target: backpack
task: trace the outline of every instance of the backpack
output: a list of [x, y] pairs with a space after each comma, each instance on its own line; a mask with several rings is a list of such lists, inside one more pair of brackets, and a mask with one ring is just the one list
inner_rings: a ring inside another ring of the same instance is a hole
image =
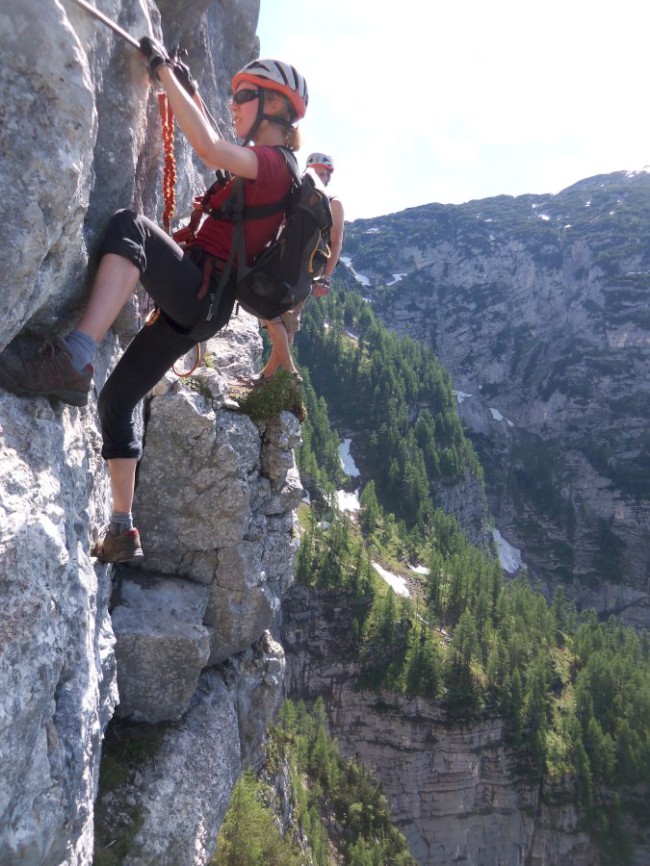
[[233, 246], [237, 246], [238, 264], [237, 268], [236, 297], [239, 304], [246, 311], [264, 319], [272, 319], [291, 309], [310, 295], [313, 280], [321, 273], [329, 256], [329, 236], [332, 220], [328, 197], [316, 187], [311, 177], [299, 175], [296, 159], [291, 151], [281, 147], [292, 177], [292, 185], [284, 207], [285, 217], [276, 235], [257, 256], [252, 263], [248, 263], [245, 255], [243, 223], [254, 208], [243, 209], [243, 182], [235, 181], [235, 194], [240, 200], [233, 213], [234, 228]]
[[[344, 233], [345, 227], [344, 224], [341, 228], [342, 235], [341, 242], [341, 249], [343, 249], [344, 241]], [[330, 204], [332, 201], [338, 200], [339, 196], [334, 195], [329, 197]], [[340, 255], [336, 262], [334, 267], [338, 267], [340, 260]], [[324, 269], [324, 263], [323, 266]]]

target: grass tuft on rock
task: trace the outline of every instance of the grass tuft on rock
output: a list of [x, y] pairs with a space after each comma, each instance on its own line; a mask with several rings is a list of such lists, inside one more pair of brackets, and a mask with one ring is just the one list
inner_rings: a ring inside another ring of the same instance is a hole
[[306, 419], [306, 410], [302, 397], [300, 386], [292, 374], [285, 371], [279, 371], [268, 381], [249, 392], [235, 398], [241, 410], [256, 422], [267, 422], [278, 416], [284, 410], [291, 412], [302, 422]]

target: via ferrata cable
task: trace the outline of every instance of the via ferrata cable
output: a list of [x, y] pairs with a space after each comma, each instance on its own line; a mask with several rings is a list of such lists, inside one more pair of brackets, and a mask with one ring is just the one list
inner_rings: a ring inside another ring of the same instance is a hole
[[70, 0], [74, 3], [84, 9], [119, 35], [133, 46], [139, 49], [140, 45], [138, 41], [127, 32], [91, 4], [83, 0]]

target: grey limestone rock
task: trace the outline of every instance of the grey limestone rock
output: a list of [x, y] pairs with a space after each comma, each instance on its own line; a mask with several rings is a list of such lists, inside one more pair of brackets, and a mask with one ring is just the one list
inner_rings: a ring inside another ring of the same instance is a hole
[[203, 623], [209, 593], [206, 587], [176, 578], [158, 577], [145, 574], [121, 579], [119, 586], [119, 602], [113, 606], [111, 617], [116, 640], [116, 654], [119, 696], [118, 715], [134, 721], [153, 723], [180, 719], [187, 709], [209, 655], [209, 634]]
[[[239, 731], [259, 739], [279, 693], [282, 663], [274, 650], [261, 665], [264, 675], [243, 674], [228, 686], [208, 663], [215, 630], [203, 621], [222, 546], [235, 551], [253, 525], [259, 537], [258, 577], [247, 573], [242, 587], [264, 582], [264, 538], [277, 528], [277, 508], [293, 503], [294, 495], [272, 498], [269, 479], [261, 475], [261, 432], [228, 399], [228, 379], [255, 369], [261, 345], [256, 321], [241, 313], [212, 348], [214, 367], [196, 376], [206, 397], [168, 383], [152, 401], [152, 422], [141, 480], [155, 498], [165, 489], [154, 454], [164, 438], [162, 424], [178, 446], [163, 452], [168, 486], [175, 484], [178, 504], [173, 524], [160, 522], [170, 503], [140, 500], [147, 531], [148, 571], [122, 576], [122, 603], [110, 602], [116, 570], [91, 560], [89, 550], [109, 518], [110, 495], [96, 412], [96, 398], [109, 370], [141, 322], [144, 306], [140, 292], [99, 347], [89, 407], [79, 410], [42, 399], [22, 399], [0, 390], [0, 589], [0, 863], [5, 866], [89, 866], [93, 861], [95, 810], [103, 737], [121, 696], [120, 710], [134, 719], [177, 718], [177, 739], [158, 765], [156, 780], [130, 793], [134, 802], [147, 800], [151, 824], [144, 824], [129, 863], [207, 863], [244, 752], [254, 752], [258, 742], [241, 743]], [[161, 211], [162, 148], [157, 106], [140, 54], [69, 0], [23, 0], [0, 9], [0, 157], [0, 211], [5, 239], [0, 252], [0, 350], [27, 355], [44, 338], [72, 327], [81, 312], [106, 218], [118, 207], [133, 207], [156, 219]], [[100, 9], [136, 37], [149, 33], [193, 45], [194, 72], [226, 136], [231, 134], [224, 103], [231, 74], [256, 53], [257, 0], [230, 4], [201, 2], [186, 6], [108, 0]], [[177, 133], [178, 219], [210, 177]], [[255, 624], [236, 647], [245, 653], [261, 638], [278, 604], [277, 583], [269, 590], [264, 616], [249, 617]], [[282, 526], [287, 549], [284, 568], [289, 569], [294, 546], [289, 525]], [[246, 707], [247, 719], [239, 723], [237, 706]], [[187, 459], [193, 451], [203, 459], [201, 466]]]

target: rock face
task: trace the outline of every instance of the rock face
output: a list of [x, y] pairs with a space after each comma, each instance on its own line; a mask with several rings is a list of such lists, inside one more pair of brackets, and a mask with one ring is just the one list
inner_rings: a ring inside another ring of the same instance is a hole
[[549, 589], [562, 582], [582, 606], [620, 615], [630, 624], [647, 625], [650, 620], [647, 578], [650, 570], [650, 453], [648, 441], [650, 352], [649, 316], [650, 256], [647, 210], [650, 175], [620, 173], [585, 180], [554, 196], [501, 197], [454, 206], [430, 205], [371, 220], [358, 220], [346, 229], [346, 252], [355, 271], [371, 280], [362, 290], [389, 327], [432, 346], [452, 374], [459, 398], [459, 411], [468, 426], [485, 470], [490, 508], [505, 539], [520, 550], [531, 575]]
[[[95, 813], [103, 735], [112, 716], [158, 729], [158, 748], [127, 792], [132, 822], [125, 864], [203, 864], [209, 861], [235, 777], [254, 755], [280, 698], [285, 656], [269, 632], [292, 574], [295, 549], [293, 511], [302, 493], [292, 453], [301, 432], [294, 416], [284, 415], [271, 425], [256, 427], [227, 396], [231, 377], [255, 370], [262, 350], [256, 321], [241, 313], [208, 347], [215, 364], [183, 386], [170, 374], [149, 398], [146, 418], [146, 458], [141, 462], [135, 512], [147, 555], [141, 568], [102, 566], [89, 556], [90, 546], [109, 518], [110, 498], [96, 415], [96, 395], [122, 349], [139, 326], [141, 312], [135, 302], [125, 310], [99, 350], [90, 405], [81, 410], [40, 399], [20, 399], [0, 389], [0, 761], [0, 863], [4, 866], [80, 866], [92, 863], [96, 817], [109, 834], [124, 823], [124, 816], [111, 810], [121, 797], [104, 794]], [[0, 253], [0, 348], [27, 354], [35, 343], [74, 324], [86, 295], [88, 268], [106, 219], [117, 207], [132, 206], [155, 218], [161, 213], [161, 134], [157, 107], [139, 53], [72, 2], [26, 0], [0, 15], [1, 89], [0, 170], [5, 237]], [[193, 71], [223, 130], [229, 129], [224, 100], [230, 75], [258, 52], [255, 28], [260, 5], [254, 0], [226, 4], [161, 2], [160, 9], [130, 0], [112, 0], [100, 9], [135, 37], [152, 31], [169, 44], [189, 43]], [[208, 179], [179, 135], [177, 141], [178, 201], [188, 203]]]

